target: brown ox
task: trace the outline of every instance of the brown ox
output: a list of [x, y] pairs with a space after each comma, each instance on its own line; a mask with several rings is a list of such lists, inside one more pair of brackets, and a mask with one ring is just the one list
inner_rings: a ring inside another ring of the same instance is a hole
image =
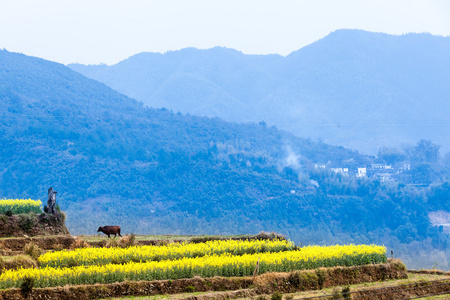
[[97, 232], [103, 232], [103, 233], [108, 235], [108, 238], [110, 238], [110, 235], [113, 234], [114, 234], [114, 238], [115, 238], [117, 234], [121, 237], [122, 237], [120, 233], [121, 228], [118, 226], [107, 226], [101, 227], [100, 225]]

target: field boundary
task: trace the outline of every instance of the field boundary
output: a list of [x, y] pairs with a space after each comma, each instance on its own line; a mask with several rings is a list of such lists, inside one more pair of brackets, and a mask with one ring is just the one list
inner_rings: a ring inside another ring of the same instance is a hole
[[[344, 296], [351, 296], [351, 299], [386, 299], [395, 300], [420, 298], [426, 296], [433, 296], [450, 294], [450, 279], [440, 279], [442, 280], [437, 280], [400, 285], [388, 287], [367, 289], [350, 292], [341, 292], [337, 294]], [[332, 297], [336, 297], [336, 294], [329, 294], [327, 295], [313, 296], [309, 297], [293, 298], [293, 300], [305, 300], [328, 299], [335, 299]]]
[[[371, 288], [348, 292], [344, 292], [341, 290], [336, 290], [336, 293], [317, 296], [299, 297], [291, 298], [294, 300], [314, 300], [337, 299], [346, 299], [345, 296], [350, 296], [354, 300], [363, 300], [378, 299], [383, 300], [388, 299], [393, 300], [416, 299], [424, 297], [443, 295], [450, 294], [450, 279], [442, 279], [440, 280], [432, 280], [424, 282], [413, 283], [381, 288]], [[253, 289], [247, 289], [243, 290], [226, 292], [220, 292], [198, 295], [191, 295], [178, 300], [211, 300], [224, 299], [222, 300], [258, 296], [257, 292]]]
[[34, 243], [39, 247], [44, 250], [53, 250], [57, 244], [66, 249], [68, 249], [73, 244], [75, 240], [72, 236], [68, 235], [54, 235], [56, 236], [40, 237], [16, 237], [4, 238], [0, 239], [0, 248], [4, 250], [18, 251], [22, 251], [25, 245], [29, 243]]
[[450, 276], [450, 271], [434, 270], [409, 270], [407, 271], [408, 273], [421, 274], [439, 275], [445, 275]]
[[[56, 245], [58, 245], [65, 249], [69, 249], [76, 239], [84, 240], [83, 236], [74, 237], [68, 234], [62, 235], [38, 236], [32, 236], [24, 237], [23, 235], [15, 237], [13, 236], [1, 237], [0, 242], [0, 249], [15, 251], [21, 251], [26, 244], [32, 242], [44, 250], [54, 250]], [[227, 237], [215, 236], [207, 236], [203, 237], [189, 236], [191, 238], [183, 239], [155, 239], [139, 240], [134, 242], [134, 245], [139, 246], [159, 246], [174, 243], [181, 243], [185, 242], [190, 243], [203, 243], [208, 241], [223, 240], [238, 240], [242, 241], [249, 240], [286, 240], [285, 236], [273, 233], [260, 233], [256, 235], [236, 236]], [[100, 241], [86, 241], [92, 247], [105, 247], [109, 239], [105, 238]]]
[[[230, 278], [220, 277], [204, 278], [196, 277], [188, 279], [150, 281], [131, 281], [109, 284], [101, 284], [57, 287], [53, 288], [38, 288], [31, 291], [29, 299], [62, 299], [66, 300], [73, 299], [95, 299], [117, 297], [128, 295], [138, 296], [185, 293], [189, 292], [228, 291], [233, 291], [239, 295], [238, 291], [251, 290], [244, 292], [250, 294], [269, 294], [276, 291], [284, 293], [311, 290], [318, 290], [323, 288], [384, 280], [407, 278], [406, 269], [400, 260], [393, 260], [389, 263], [383, 264], [346, 267], [321, 268], [314, 270], [297, 271], [286, 273], [267, 273], [254, 277], [234, 277]], [[22, 299], [21, 290], [16, 288], [0, 290], [0, 299]]]
[[[210, 241], [218, 241], [233, 240], [237, 241], [256, 240], [287, 240], [284, 236], [274, 233], [260, 233], [256, 235], [236, 236], [225, 237], [217, 236], [210, 236], [200, 237], [192, 236], [191, 238], [183, 239], [161, 239], [163, 240], [155, 239], [141, 240], [135, 241], [135, 245], [140, 246], [159, 246], [168, 244], [173, 243], [184, 243], [182, 242], [191, 243], [204, 243]], [[87, 241], [91, 247], [104, 247], [109, 239], [104, 239], [100, 241]]]

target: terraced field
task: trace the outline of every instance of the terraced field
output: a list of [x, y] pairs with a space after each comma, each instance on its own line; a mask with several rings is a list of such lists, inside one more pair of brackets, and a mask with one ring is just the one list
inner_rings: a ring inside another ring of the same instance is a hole
[[305, 269], [314, 269], [322, 267], [349, 266], [386, 263], [386, 248], [378, 246], [354, 245], [321, 247], [317, 246], [311, 246], [299, 248], [288, 240], [251, 240], [237, 241], [233, 240], [211, 241], [200, 243], [177, 243], [161, 246], [129, 246], [124, 249], [116, 247], [107, 249], [103, 248], [89, 248], [48, 252], [39, 256], [38, 261], [40, 268], [33, 268], [17, 270], [7, 270], [0, 275], [0, 288], [19, 287], [26, 278], [33, 280], [35, 286], [40, 288], [69, 285], [119, 282], [127, 281], [193, 278], [194, 276], [207, 277], [222, 276], [226, 277], [241, 276], [251, 276], [257, 268], [259, 273], [278, 272], [286, 272]]
[[[252, 298], [261, 297], [270, 298], [275, 295], [284, 293], [284, 297], [297, 299], [343, 293], [342, 289], [351, 284], [360, 284], [351, 288], [353, 293], [366, 294], [365, 287], [376, 290], [370, 283], [391, 283], [395, 285], [408, 277], [405, 266], [398, 260], [387, 260], [385, 247], [374, 245], [356, 245], [312, 246], [300, 247], [276, 234], [262, 233], [258, 235], [226, 236], [142, 236], [129, 235], [115, 239], [108, 239], [102, 235], [73, 237], [69, 235], [59, 236], [12, 237], [0, 239], [1, 262], [0, 287], [0, 299], [40, 298], [53, 299], [105, 299], [113, 297], [146, 297], [178, 299]], [[411, 280], [417, 277], [417, 282], [430, 275], [409, 275]]]

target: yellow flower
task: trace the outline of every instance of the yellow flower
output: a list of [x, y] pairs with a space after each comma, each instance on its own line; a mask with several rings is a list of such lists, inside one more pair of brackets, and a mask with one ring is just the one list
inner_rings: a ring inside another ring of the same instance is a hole
[[[199, 257], [187, 257], [173, 260], [149, 261], [141, 263], [137, 262], [132, 262], [124, 264], [111, 264], [73, 267], [74, 268], [59, 268], [45, 267], [41, 269], [22, 269], [14, 271], [9, 270], [4, 272], [0, 277], [0, 288], [18, 287], [25, 276], [34, 278], [36, 287], [61, 286], [67, 284], [80, 284], [109, 283], [128, 280], [152, 280], [186, 278], [197, 276], [207, 277], [216, 276], [245, 276], [252, 275], [257, 261], [260, 261], [259, 268], [260, 274], [273, 271], [284, 272], [303, 269], [314, 269], [320, 267], [347, 266], [386, 262], [386, 247], [371, 245], [351, 245], [341, 246], [337, 245], [325, 247], [310, 246], [295, 250], [279, 252], [270, 252], [236, 255], [230, 253], [216, 254]], [[220, 247], [220, 243], [215, 242], [207, 245], [202, 245], [205, 249], [212, 245]], [[188, 244], [170, 246], [174, 248], [182, 248], [187, 246]]]
[[228, 253], [235, 255], [241, 255], [249, 253], [280, 252], [294, 249], [295, 245], [291, 241], [281, 240], [265, 241], [253, 240], [249, 241], [233, 240], [217, 240], [204, 243], [187, 243], [179, 244], [175, 243], [164, 246], [135, 246], [124, 249], [122, 248], [82, 248], [71, 251], [67, 251], [49, 252], [39, 257], [39, 262], [41, 266], [64, 267], [79, 265], [100, 265], [112, 263], [142, 262], [149, 261], [174, 260], [189, 257], [198, 257], [223, 254]]
[[40, 200], [24, 199], [3, 199], [1, 200], [0, 201], [0, 213], [3, 214], [7, 212], [9, 210], [14, 214], [22, 214], [31, 212], [35, 212], [38, 213], [42, 212], [41, 205], [42, 207], [42, 203]]

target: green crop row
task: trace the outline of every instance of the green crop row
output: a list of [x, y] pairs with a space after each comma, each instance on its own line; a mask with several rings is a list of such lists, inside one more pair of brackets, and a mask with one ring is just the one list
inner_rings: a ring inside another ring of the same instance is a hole
[[287, 272], [295, 270], [312, 269], [322, 267], [345, 266], [351, 266], [386, 262], [385, 248], [380, 246], [354, 245], [347, 246], [337, 246], [321, 247], [315, 246], [302, 248], [297, 250], [273, 253], [266, 253], [246, 254], [239, 256], [235, 256], [228, 254], [208, 256], [175, 260], [153, 261], [140, 263], [112, 264], [89, 266], [81, 266], [70, 268], [56, 268], [46, 267], [42, 269], [31, 269], [9, 270], [0, 275], [0, 288], [19, 287], [25, 277], [32, 278], [35, 287], [45, 287], [81, 284], [110, 283], [128, 280], [154, 280], [188, 278], [196, 276], [206, 277], [221, 276], [248, 276], [252, 275], [259, 261], [259, 274], [267, 272]]

